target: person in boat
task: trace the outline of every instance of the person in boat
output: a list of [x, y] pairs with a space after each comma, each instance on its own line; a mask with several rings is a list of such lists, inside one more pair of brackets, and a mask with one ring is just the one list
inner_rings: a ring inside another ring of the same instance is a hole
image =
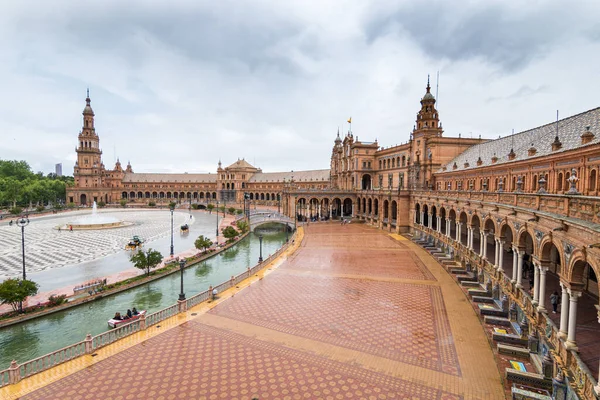
[[123, 320], [123, 318], [121, 316], [120, 312], [116, 312], [114, 317], [112, 318], [115, 320]]
[[132, 312], [133, 315], [139, 315], [139, 313], [135, 307], [133, 307]]
[[128, 309], [126, 315], [127, 313], [127, 318], [131, 318], [133, 315], [132, 310], [130, 309]]

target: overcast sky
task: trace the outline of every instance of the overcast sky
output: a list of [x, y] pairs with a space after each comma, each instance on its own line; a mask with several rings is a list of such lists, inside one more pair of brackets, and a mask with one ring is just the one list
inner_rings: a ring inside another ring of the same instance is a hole
[[89, 86], [105, 165], [112, 169], [117, 156], [124, 165], [130, 160], [135, 172], [215, 172], [219, 157], [226, 166], [242, 157], [265, 171], [278, 171], [328, 168], [331, 151], [338, 127], [345, 133], [348, 129], [346, 121], [352, 115], [354, 136], [386, 147], [407, 141], [430, 73], [435, 95], [436, 71], [440, 71], [439, 106], [445, 136], [497, 137], [553, 121], [559, 108], [561, 118], [600, 106], [600, 2], [594, 1], [364, 1], [265, 1], [77, 1], [69, 0], [4, 2], [0, 6], [0, 159], [26, 159], [36, 171], [53, 172], [55, 163], [63, 163], [64, 174], [72, 174], [86, 91]]

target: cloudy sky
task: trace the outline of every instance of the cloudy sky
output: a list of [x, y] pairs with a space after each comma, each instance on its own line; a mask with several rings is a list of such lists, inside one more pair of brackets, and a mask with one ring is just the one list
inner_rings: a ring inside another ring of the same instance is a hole
[[124, 163], [130, 160], [136, 172], [214, 172], [219, 158], [227, 165], [242, 157], [266, 171], [277, 171], [328, 168], [331, 149], [338, 127], [345, 133], [347, 117], [353, 116], [352, 132], [364, 142], [376, 139], [383, 147], [407, 142], [428, 77], [431, 73], [435, 93], [435, 75], [439, 71], [439, 108], [446, 136], [497, 137], [553, 121], [558, 108], [562, 118], [600, 106], [600, 3], [591, 1], [373, 1], [356, 0], [248, 1], [81, 1], [67, 0], [37, 1], [19, 0], [0, 4], [0, 159], [26, 159], [36, 171], [52, 172], [55, 163], [63, 162], [63, 171], [71, 175], [86, 90], [89, 86], [105, 165], [111, 169], [117, 156]]

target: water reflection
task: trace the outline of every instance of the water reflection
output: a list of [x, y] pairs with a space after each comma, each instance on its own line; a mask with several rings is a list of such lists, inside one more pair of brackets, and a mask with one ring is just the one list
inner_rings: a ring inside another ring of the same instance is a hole
[[36, 332], [22, 324], [17, 326], [6, 335], [0, 335], [0, 359], [6, 360], [0, 368], [1, 369], [8, 367], [15, 354], [28, 353], [37, 352], [39, 348], [40, 336], [38, 332]]
[[211, 267], [209, 263], [207, 262], [203, 262], [194, 269], [195, 276], [198, 277], [206, 277], [211, 271]]
[[163, 293], [159, 290], [150, 286], [143, 286], [140, 291], [137, 291], [134, 296], [133, 303], [132, 307], [136, 307], [138, 310], [147, 309], [155, 309], [159, 307], [161, 303], [163, 297]]
[[221, 253], [223, 258], [226, 259], [235, 259], [238, 255], [240, 251], [240, 249], [236, 247], [233, 247]]

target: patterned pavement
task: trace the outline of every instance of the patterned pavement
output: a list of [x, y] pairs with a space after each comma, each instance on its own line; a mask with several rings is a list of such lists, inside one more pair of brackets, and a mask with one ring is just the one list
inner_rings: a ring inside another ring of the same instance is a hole
[[406, 241], [394, 240], [383, 232], [364, 226], [329, 224], [312, 224], [298, 250], [289, 256], [278, 268], [268, 271], [249, 285], [234, 292], [224, 292], [219, 303], [194, 309], [163, 333], [144, 339], [128, 348], [94, 360], [89, 356], [88, 366], [24, 395], [23, 399], [381, 399], [504, 399], [504, 393], [491, 350], [476, 316], [452, 279], [423, 251]]
[[[168, 210], [145, 211], [100, 211], [99, 215], [114, 217], [134, 224], [132, 225], [114, 229], [99, 230], [65, 231], [59, 231], [55, 228], [60, 225], [64, 225], [80, 217], [91, 214], [89, 210], [32, 219], [30, 224], [25, 228], [25, 248], [28, 273], [75, 264], [93, 260], [122, 251], [129, 240], [134, 235], [140, 235], [147, 243], [170, 234], [170, 219]], [[0, 224], [0, 276], [11, 277], [19, 274], [22, 270], [22, 262], [21, 233], [17, 225], [9, 226], [10, 219], [5, 219]], [[188, 213], [174, 212], [174, 225], [178, 226], [184, 223], [194, 223], [188, 219]]]

